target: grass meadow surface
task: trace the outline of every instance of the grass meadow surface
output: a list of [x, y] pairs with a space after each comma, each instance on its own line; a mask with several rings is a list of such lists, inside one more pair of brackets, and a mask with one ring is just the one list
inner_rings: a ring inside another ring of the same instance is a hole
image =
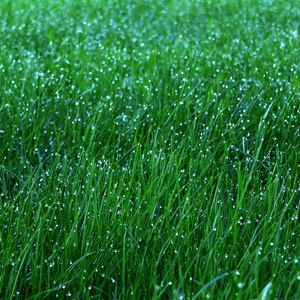
[[300, 233], [299, 218], [300, 180], [300, 2], [296, 0], [212, 0], [176, 1], [130, 0], [126, 1], [84, 0], [0, 0], [0, 299], [7, 299], [248, 299], [300, 299]]

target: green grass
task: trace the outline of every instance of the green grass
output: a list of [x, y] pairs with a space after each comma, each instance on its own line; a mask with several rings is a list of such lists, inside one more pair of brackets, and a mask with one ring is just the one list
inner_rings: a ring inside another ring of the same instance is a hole
[[193, 1], [111, 0], [0, 0], [0, 295], [1, 299], [200, 299], [300, 299], [300, 235], [299, 212], [300, 186], [300, 2], [296, 0], [197, 0]]

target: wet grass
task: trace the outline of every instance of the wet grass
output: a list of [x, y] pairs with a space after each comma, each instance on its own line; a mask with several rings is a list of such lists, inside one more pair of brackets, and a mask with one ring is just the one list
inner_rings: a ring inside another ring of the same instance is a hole
[[300, 299], [300, 244], [299, 209], [300, 187], [300, 1], [235, 0], [157, 1], [144, 0], [116, 1], [1, 0], [0, 5], [0, 242], [0, 298], [5, 299], [188, 299]]

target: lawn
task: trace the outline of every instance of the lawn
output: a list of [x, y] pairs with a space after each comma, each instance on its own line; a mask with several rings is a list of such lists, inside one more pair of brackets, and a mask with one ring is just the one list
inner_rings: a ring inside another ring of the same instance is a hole
[[300, 300], [300, 225], [299, 221], [300, 183], [300, 0], [92, 0], [0, 0], [0, 299], [7, 299], [219, 299]]

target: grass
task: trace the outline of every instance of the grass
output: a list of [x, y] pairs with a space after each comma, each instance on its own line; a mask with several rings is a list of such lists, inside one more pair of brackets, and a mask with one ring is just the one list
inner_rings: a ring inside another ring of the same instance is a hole
[[300, 185], [300, 4], [298, 0], [221, 0], [170, 1], [132, 0], [125, 1], [55, 0], [1, 0], [0, 5], [0, 225], [0, 298], [5, 299], [197, 299], [300, 299], [300, 236], [299, 213]]

